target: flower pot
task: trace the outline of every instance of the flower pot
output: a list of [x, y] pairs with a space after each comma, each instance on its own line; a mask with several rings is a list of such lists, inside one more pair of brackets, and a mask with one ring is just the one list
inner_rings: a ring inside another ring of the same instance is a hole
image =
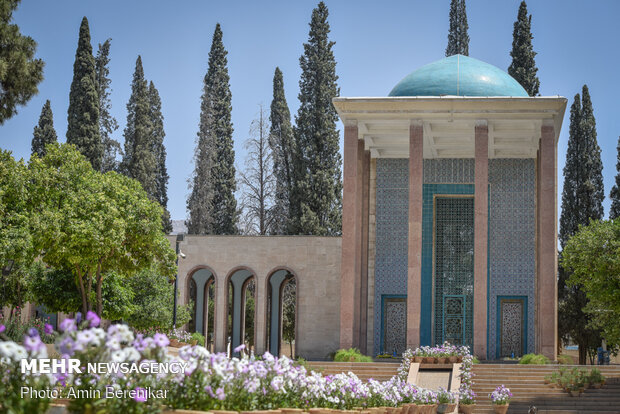
[[440, 414], [448, 413], [452, 413], [455, 409], [457, 404], [453, 403], [442, 403], [437, 406], [437, 413], [442, 413]]
[[429, 364], [433, 364], [435, 362], [435, 358], [433, 357], [424, 357], [423, 360], [424, 363]]
[[437, 357], [437, 363], [440, 364], [446, 364], [448, 362], [448, 358], [446, 357]]
[[493, 404], [493, 408], [495, 413], [498, 414], [506, 414], [507, 411], [509, 407], [509, 404], [505, 404], [501, 405], [497, 404]]
[[592, 387], [595, 389], [600, 389], [602, 385], [602, 383], [598, 382], [600, 383], [596, 383], [592, 384]]
[[414, 356], [413, 358], [413, 362], [418, 363], [422, 363], [424, 359], [424, 357], [418, 356]]
[[191, 340], [190, 343], [191, 346], [196, 346], [197, 344], [197, 340], [195, 339], [193, 340]]
[[473, 414], [476, 407], [476, 404], [459, 404], [459, 412], [465, 414]]
[[459, 358], [455, 355], [448, 357], [449, 363], [457, 363], [458, 359]]
[[458, 360], [455, 362], [460, 363], [463, 361], [463, 357], [462, 356], [458, 356], [456, 357], [457, 359]]

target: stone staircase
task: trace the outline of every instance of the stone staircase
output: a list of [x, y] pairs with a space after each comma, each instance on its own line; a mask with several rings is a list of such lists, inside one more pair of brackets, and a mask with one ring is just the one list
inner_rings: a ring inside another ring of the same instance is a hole
[[342, 373], [346, 373], [350, 371], [356, 374], [361, 380], [366, 381], [371, 378], [380, 381], [384, 381], [388, 380], [397, 374], [398, 367], [400, 366], [400, 361], [394, 362], [377, 362], [367, 363], [345, 362], [325, 362], [313, 361], [307, 363], [310, 369], [323, 374], [324, 376]]
[[[559, 369], [559, 365], [529, 365], [507, 364], [475, 364], [472, 370], [475, 375], [473, 389], [477, 396], [477, 412], [484, 413], [493, 413], [489, 395], [497, 386], [502, 384], [511, 390], [513, 397], [508, 413], [527, 413], [530, 406], [537, 406], [539, 414], [616, 413], [620, 413], [620, 370], [620, 366], [597, 366], [604, 376], [608, 378], [608, 383], [601, 389], [589, 389], [579, 397], [571, 397], [566, 391], [549, 384], [545, 384], [544, 377]], [[594, 366], [587, 366], [588, 371]], [[570, 369], [573, 366], [564, 366]]]

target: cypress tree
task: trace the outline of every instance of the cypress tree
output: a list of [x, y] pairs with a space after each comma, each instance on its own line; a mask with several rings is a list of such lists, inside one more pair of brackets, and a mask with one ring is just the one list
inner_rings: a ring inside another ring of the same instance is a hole
[[17, 106], [26, 104], [38, 91], [37, 85], [43, 80], [43, 72], [44, 62], [40, 59], [35, 59], [36, 42], [31, 37], [22, 35], [17, 24], [12, 24], [13, 14], [21, 0], [1, 0], [0, 5], [0, 125], [17, 113]]
[[157, 163], [153, 148], [152, 129], [148, 85], [144, 75], [141, 57], [138, 55], [132, 82], [130, 99], [127, 104], [128, 113], [126, 127], [124, 131], [125, 143], [125, 152], [121, 167], [122, 172], [126, 175], [139, 181], [149, 197], [154, 198], [156, 183], [156, 169]]
[[[580, 225], [588, 225], [591, 219], [598, 220], [603, 218], [603, 207], [604, 191], [602, 177], [602, 164], [600, 156], [600, 149], [597, 143], [595, 121], [588, 87], [584, 85], [581, 97], [577, 94], [571, 107], [568, 148], [564, 174], [564, 182], [559, 236], [562, 249], [575, 233]], [[579, 345], [579, 364], [585, 363], [587, 352], [600, 344], [600, 331], [589, 327], [590, 318], [583, 310], [588, 301], [584, 293], [577, 287], [568, 287], [566, 282], [570, 276], [570, 272], [560, 266], [559, 272], [560, 276], [558, 289], [559, 301], [559, 335], [565, 340], [569, 337]]]
[[236, 188], [233, 143], [232, 139], [233, 129], [231, 118], [231, 97], [226, 52], [222, 40], [222, 32], [218, 22], [215, 29], [209, 54], [208, 69], [204, 79], [199, 130], [195, 155], [195, 170], [193, 175], [192, 190], [188, 202], [189, 219], [187, 224], [189, 232], [193, 234], [236, 234], [237, 204], [234, 195]]
[[465, 0], [451, 0], [449, 19], [450, 21], [449, 25], [448, 44], [445, 53], [447, 57], [457, 54], [468, 56], [469, 54], [469, 47], [468, 24], [467, 20]]
[[99, 131], [99, 102], [95, 66], [95, 60], [93, 56], [88, 21], [84, 16], [80, 27], [78, 44], [76, 52], [73, 73], [73, 80], [71, 86], [68, 111], [67, 143], [74, 144], [90, 162], [94, 169], [100, 171], [103, 157], [103, 146]]
[[164, 231], [169, 234], [172, 230], [172, 226], [169, 212], [167, 208], [168, 197], [167, 194], [167, 187], [169, 178], [166, 166], [166, 150], [164, 144], [165, 133], [164, 129], [160, 95], [153, 82], [151, 80], [148, 91], [150, 108], [149, 112], [152, 129], [152, 151], [154, 155], [156, 163], [155, 176], [155, 190], [153, 197], [164, 208], [163, 223]]
[[41, 114], [39, 120], [38, 125], [34, 127], [33, 137], [31, 147], [31, 154], [37, 154], [40, 158], [46, 154], [45, 147], [49, 143], [57, 141], [57, 136], [53, 124], [53, 114], [51, 108], [50, 102], [48, 99], [42, 108]]
[[613, 220], [620, 217], [620, 138], [619, 136], [617, 147], [617, 160], [616, 169], [617, 173], [615, 179], [615, 183], [610, 193], [611, 205], [609, 214], [609, 218]]
[[97, 54], [95, 58], [96, 81], [99, 101], [99, 131], [103, 147], [103, 153], [101, 171], [106, 172], [118, 169], [117, 154], [122, 153], [120, 143], [113, 139], [111, 134], [118, 129], [118, 124], [116, 120], [110, 113], [111, 107], [111, 102], [110, 95], [111, 91], [108, 65], [110, 61], [109, 55], [111, 43], [111, 39], [107, 39], [103, 44], [99, 44]]
[[291, 201], [291, 221], [290, 232], [294, 234], [337, 235], [341, 233], [341, 206], [342, 202], [341, 161], [339, 150], [339, 133], [336, 127], [337, 115], [331, 99], [339, 95], [335, 70], [336, 64], [332, 49], [335, 43], [328, 39], [330, 28], [327, 21], [328, 9], [321, 1], [312, 13], [308, 43], [304, 43], [304, 53], [299, 60], [302, 71], [299, 96], [300, 106], [296, 117], [294, 169], [294, 186]]
[[293, 131], [290, 120], [290, 111], [287, 104], [284, 92], [283, 77], [281, 70], [276, 66], [273, 81], [273, 99], [271, 105], [270, 121], [271, 125], [269, 139], [269, 143], [272, 150], [273, 162], [273, 171], [276, 183], [275, 188], [274, 206], [272, 208], [272, 234], [286, 234], [290, 217], [289, 209], [293, 176], [293, 146], [294, 142]]
[[535, 96], [539, 95], [539, 90], [540, 82], [537, 76], [538, 69], [535, 62], [535, 57], [537, 53], [533, 51], [532, 41], [533, 37], [531, 31], [531, 15], [528, 16], [526, 1], [522, 1], [519, 8], [517, 20], [514, 24], [512, 50], [510, 53], [512, 60], [511, 64], [508, 69], [508, 73], [523, 86], [530, 96]]

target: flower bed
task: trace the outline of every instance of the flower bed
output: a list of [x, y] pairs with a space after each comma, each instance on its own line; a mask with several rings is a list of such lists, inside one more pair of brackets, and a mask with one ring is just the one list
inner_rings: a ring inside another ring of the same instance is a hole
[[[176, 363], [185, 366], [184, 371], [149, 374], [117, 371], [104, 374], [89, 372], [47, 375], [35, 374], [20, 374], [20, 359], [47, 358], [47, 350], [36, 332], [31, 332], [21, 345], [8, 340], [0, 341], [0, 367], [2, 374], [0, 385], [0, 400], [7, 411], [17, 413], [44, 412], [52, 399], [64, 399], [70, 412], [106, 412], [159, 413], [167, 409], [184, 409], [208, 411], [228, 410], [232, 411], [273, 410], [284, 408], [310, 410], [314, 408], [348, 410], [369, 410], [373, 407], [393, 407], [376, 410], [376, 414], [401, 414], [395, 407], [409, 405], [433, 407], [439, 402], [437, 393], [407, 383], [397, 375], [385, 383], [373, 380], [364, 383], [351, 372], [324, 377], [318, 373], [306, 371], [304, 367], [285, 357], [278, 358], [267, 353], [260, 357], [227, 358], [224, 354], [213, 354], [200, 346], [185, 346], [179, 349], [178, 356], [168, 353], [169, 338], [165, 335], [157, 333], [151, 337], [135, 334], [125, 325], [112, 325], [106, 330], [99, 328], [99, 317], [90, 312], [83, 321], [80, 316], [63, 321], [60, 334], [56, 332], [56, 347], [67, 367], [72, 359], [79, 359], [82, 368], [93, 363], [135, 364], [141, 368], [155, 364]], [[54, 390], [59, 394], [41, 398], [20, 397], [21, 386], [30, 386], [36, 393]], [[78, 398], [67, 395], [70, 389], [80, 393]], [[442, 392], [441, 401], [454, 399]], [[165, 391], [165, 398], [156, 397], [158, 391]], [[116, 398], [101, 398], [111, 392]]]
[[442, 363], [450, 363], [461, 362], [461, 371], [460, 376], [461, 384], [459, 390], [459, 395], [461, 399], [465, 398], [473, 401], [475, 395], [472, 390], [473, 382], [473, 375], [472, 371], [473, 357], [470, 352], [469, 347], [465, 346], [458, 346], [445, 342], [443, 345], [434, 347], [426, 346], [421, 347], [414, 350], [408, 349], [403, 353], [402, 362], [398, 370], [398, 376], [402, 381], [406, 381], [409, 371], [410, 365], [416, 358], [432, 358], [434, 362], [436, 358], [448, 359]]

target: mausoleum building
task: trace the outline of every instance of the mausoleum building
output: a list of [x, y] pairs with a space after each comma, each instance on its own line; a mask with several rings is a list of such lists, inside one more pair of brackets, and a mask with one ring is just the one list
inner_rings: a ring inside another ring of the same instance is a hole
[[[183, 303], [191, 297], [196, 303], [194, 330], [208, 331], [208, 288], [213, 284], [215, 349], [224, 351], [229, 334], [233, 347], [243, 340], [243, 286], [252, 277], [255, 282], [255, 312], [254, 335], [256, 351], [280, 352], [282, 306], [280, 302], [283, 283], [294, 278], [297, 284], [296, 355], [320, 359], [339, 348], [357, 347], [369, 355], [401, 353], [407, 348], [448, 342], [469, 345], [481, 360], [534, 352], [555, 358], [557, 346], [557, 142], [566, 106], [564, 97], [530, 97], [516, 81], [500, 69], [467, 56], [455, 55], [419, 68], [400, 81], [386, 97], [339, 97], [332, 101], [344, 125], [343, 204], [342, 238], [302, 236], [272, 237], [186, 236], [179, 246], [186, 257], [179, 262], [179, 285]], [[233, 308], [229, 330], [227, 306]]]

